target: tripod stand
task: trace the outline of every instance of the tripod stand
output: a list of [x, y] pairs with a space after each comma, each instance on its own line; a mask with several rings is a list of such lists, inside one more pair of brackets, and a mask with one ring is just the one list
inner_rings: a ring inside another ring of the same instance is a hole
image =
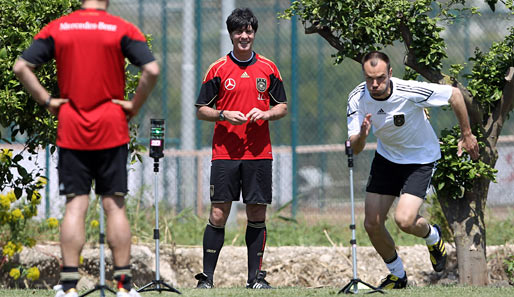
[[100, 274], [100, 282], [92, 289], [79, 296], [82, 297], [86, 296], [96, 291], [100, 291], [100, 296], [103, 297], [105, 296], [105, 290], [106, 290], [114, 294], [117, 294], [114, 290], [110, 288], [105, 285], [105, 269], [104, 246], [105, 241], [104, 226], [104, 215], [102, 202], [100, 199], [99, 203], [100, 207], [99, 220], [99, 225], [100, 231], [99, 235], [100, 253], [100, 268], [99, 266]]
[[155, 279], [138, 289], [138, 292], [157, 291], [160, 293], [163, 291], [173, 292], [176, 293], [181, 294], [177, 289], [166, 283], [160, 279], [160, 270], [159, 257], [160, 253], [159, 248], [159, 240], [160, 236], [159, 229], [159, 223], [158, 194], [157, 196], [158, 190], [157, 186], [158, 182], [159, 162], [159, 158], [154, 157], [154, 171], [155, 175], [154, 180], [154, 193], [155, 215], [155, 227], [154, 231], [155, 249], [155, 263], [156, 267], [155, 274]]
[[355, 221], [354, 200], [353, 177], [353, 149], [352, 151], [350, 140], [347, 140], [345, 144], [345, 152], [348, 157], [349, 176], [350, 182], [351, 211], [351, 223], [350, 228], [352, 232], [352, 238], [350, 242], [352, 245], [352, 252], [353, 276], [352, 280], [339, 291], [338, 294], [342, 293], [349, 294], [354, 294], [358, 293], [358, 284], [360, 283], [373, 290], [366, 293], [372, 293], [379, 292], [385, 295], [384, 291], [367, 283], [363, 281], [357, 277], [357, 270], [356, 247]]

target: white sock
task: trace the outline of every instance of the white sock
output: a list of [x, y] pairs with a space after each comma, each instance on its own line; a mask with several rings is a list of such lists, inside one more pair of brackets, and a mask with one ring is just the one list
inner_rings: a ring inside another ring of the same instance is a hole
[[437, 230], [434, 226], [430, 225], [430, 232], [428, 236], [424, 238], [426, 242], [427, 245], [433, 245], [437, 243], [439, 241], [440, 237], [440, 236]]
[[388, 268], [391, 273], [392, 274], [400, 278], [402, 278], [405, 276], [405, 272], [401, 258], [398, 255], [397, 257], [394, 261], [390, 263], [386, 263], [387, 268]]

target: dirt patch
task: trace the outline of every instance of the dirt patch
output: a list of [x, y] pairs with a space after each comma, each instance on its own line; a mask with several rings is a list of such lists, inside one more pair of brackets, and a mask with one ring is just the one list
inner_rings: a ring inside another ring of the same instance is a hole
[[[351, 247], [267, 247], [264, 255], [263, 268], [268, 274], [267, 279], [274, 287], [342, 287], [353, 278]], [[402, 259], [408, 275], [410, 284], [414, 286], [425, 286], [431, 284], [450, 284], [458, 282], [458, 275], [455, 248], [447, 244], [449, 258], [445, 272], [437, 273], [432, 270], [426, 246], [416, 245], [417, 246], [398, 247], [398, 253]], [[161, 245], [160, 274], [164, 281], [179, 288], [196, 286], [194, 275], [202, 270], [202, 248], [197, 246], [183, 246]], [[38, 266], [41, 271], [41, 279], [33, 283], [13, 282], [4, 266], [0, 275], [0, 287], [44, 287], [48, 288], [57, 283], [59, 277], [60, 255], [59, 246], [55, 243], [37, 245], [33, 248], [24, 250], [15, 260], [19, 264], [30, 266]], [[216, 287], [245, 286], [247, 274], [247, 264], [246, 247], [224, 246], [221, 252], [214, 279]], [[383, 262], [372, 247], [357, 247], [357, 276], [364, 281], [376, 285], [388, 272]], [[132, 261], [135, 285], [142, 286], [155, 278], [155, 261], [153, 245], [134, 245], [132, 249]], [[487, 246], [488, 266], [491, 284], [503, 286], [509, 285], [503, 266], [503, 260], [508, 256], [514, 254], [514, 245]], [[98, 248], [90, 245], [83, 250], [84, 263], [80, 268], [82, 277], [78, 288], [92, 288], [98, 281]], [[110, 250], [106, 249], [106, 278], [108, 285], [112, 285], [109, 281], [112, 277], [112, 266]]]

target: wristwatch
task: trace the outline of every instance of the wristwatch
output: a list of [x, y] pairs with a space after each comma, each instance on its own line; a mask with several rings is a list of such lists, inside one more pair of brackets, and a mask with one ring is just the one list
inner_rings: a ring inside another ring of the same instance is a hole
[[46, 108], [48, 108], [50, 105], [51, 100], [53, 99], [51, 95], [48, 97], [48, 99], [41, 105], [44, 106]]
[[221, 121], [225, 121], [225, 117], [223, 113], [224, 111], [225, 110], [221, 110], [219, 114], [219, 120]]

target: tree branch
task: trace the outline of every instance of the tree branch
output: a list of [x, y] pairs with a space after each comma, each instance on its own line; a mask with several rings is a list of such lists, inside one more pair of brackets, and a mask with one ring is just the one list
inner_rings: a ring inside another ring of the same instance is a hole
[[[412, 33], [403, 20], [399, 26], [399, 27], [407, 53], [404, 59], [404, 64], [417, 72], [429, 81], [435, 83], [452, 85], [459, 88], [464, 98], [470, 119], [470, 122], [472, 126], [476, 124], [481, 124], [482, 118], [482, 114], [478, 105], [473, 102], [471, 95], [467, 89], [459, 82], [451, 79], [449, 76], [445, 75], [439, 71], [417, 62], [417, 58], [411, 46], [413, 39]], [[403, 19], [403, 14], [399, 14], [398, 17]]]
[[402, 18], [402, 22], [400, 22], [399, 29], [400, 30], [407, 53], [404, 59], [404, 64], [408, 66], [413, 69], [429, 81], [435, 83], [444, 84], [448, 84], [441, 72], [421, 64], [417, 62], [417, 59], [413, 50], [411, 46], [413, 39], [412, 34], [408, 26], [404, 22], [403, 18], [403, 14], [399, 14], [398, 17]]
[[507, 72], [505, 77], [506, 83], [503, 89], [502, 98], [498, 102], [487, 120], [487, 122], [484, 127], [486, 135], [487, 140], [492, 148], [496, 148], [496, 144], [504, 123], [510, 111], [512, 111], [514, 107], [514, 67], [510, 67]]
[[[332, 47], [336, 49], [340, 52], [344, 52], [344, 48], [341, 43], [338, 37], [333, 35], [329, 28], [325, 26], [326, 27], [323, 27], [316, 23], [315, 23], [308, 27], [305, 27], [305, 33], [308, 34], [318, 34], [326, 40]], [[350, 58], [359, 63], [361, 63], [362, 58], [362, 54], [358, 54], [357, 56], [351, 57]]]

